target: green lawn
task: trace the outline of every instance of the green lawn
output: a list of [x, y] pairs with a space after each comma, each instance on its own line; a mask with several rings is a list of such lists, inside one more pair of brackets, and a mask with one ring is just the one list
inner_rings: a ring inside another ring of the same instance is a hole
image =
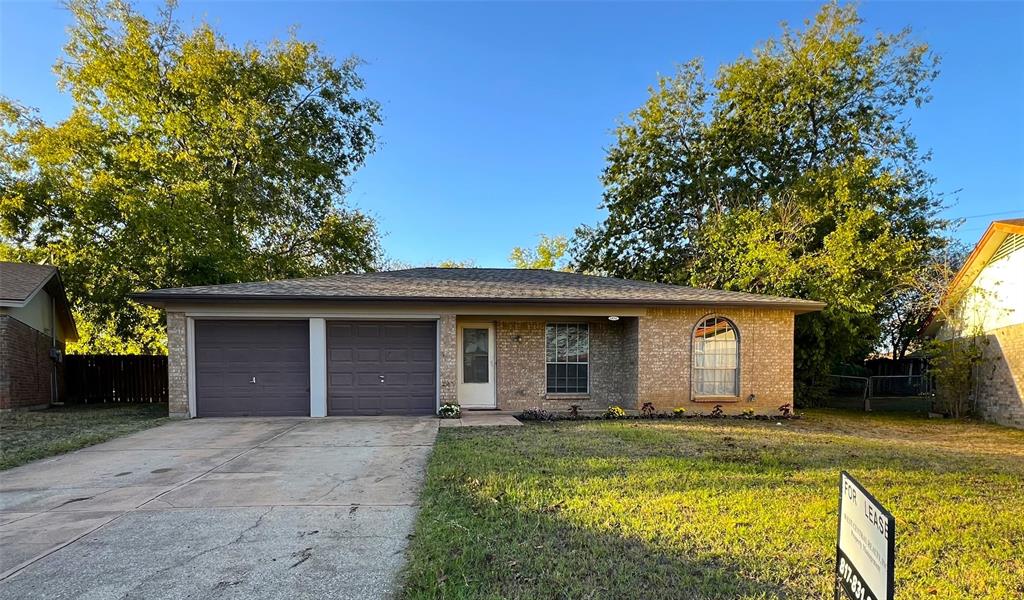
[[35, 460], [71, 451], [161, 424], [167, 421], [167, 404], [126, 404], [113, 403], [90, 405], [72, 405], [35, 411], [0, 412], [0, 470], [7, 469]]
[[796, 421], [691, 420], [535, 423], [521, 428], [443, 428], [430, 461], [421, 511], [409, 552], [402, 597], [414, 598], [830, 598], [836, 538], [839, 470], [846, 469], [895, 514], [897, 527], [896, 598], [1024, 598], [1024, 432], [977, 423], [929, 420], [918, 417], [817, 410]]

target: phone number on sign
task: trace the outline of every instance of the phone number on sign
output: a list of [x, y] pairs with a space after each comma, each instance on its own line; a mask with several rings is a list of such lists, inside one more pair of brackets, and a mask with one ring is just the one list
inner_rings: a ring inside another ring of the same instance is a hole
[[845, 557], [841, 556], [837, 571], [837, 577], [843, 590], [846, 592], [847, 596], [856, 600], [875, 600], [875, 599], [857, 572], [848, 562]]

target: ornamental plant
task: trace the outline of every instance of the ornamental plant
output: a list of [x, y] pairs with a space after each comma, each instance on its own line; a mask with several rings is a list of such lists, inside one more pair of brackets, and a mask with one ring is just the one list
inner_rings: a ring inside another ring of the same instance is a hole
[[445, 403], [438, 409], [438, 415], [440, 418], [455, 419], [461, 417], [461, 409], [460, 405], [453, 403]]
[[680, 408], [675, 408], [672, 413], [673, 417], [677, 418], [681, 418], [685, 417], [686, 413], [687, 412], [685, 408], [679, 407]]
[[603, 414], [603, 418], [608, 419], [623, 419], [626, 415], [625, 411], [621, 407], [612, 405], [608, 407], [606, 411]]
[[553, 421], [556, 417], [555, 415], [541, 408], [531, 408], [523, 411], [519, 416], [520, 420], [545, 421]]

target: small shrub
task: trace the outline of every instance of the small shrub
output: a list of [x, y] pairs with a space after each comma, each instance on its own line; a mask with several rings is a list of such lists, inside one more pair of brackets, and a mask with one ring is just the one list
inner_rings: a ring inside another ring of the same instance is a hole
[[574, 419], [578, 419], [580, 416], [579, 410], [581, 405], [575, 404], [570, 404], [568, 414], [569, 414], [569, 418]]
[[721, 404], [716, 404], [713, 408], [709, 416], [712, 418], [722, 418], [725, 416], [723, 408]]
[[448, 418], [453, 419], [461, 417], [461, 409], [460, 405], [452, 403], [444, 403], [438, 410], [438, 416], [441, 418]]
[[743, 410], [742, 415], [743, 417], [749, 419], [753, 418], [755, 413], [753, 409], [748, 409]]
[[675, 408], [672, 413], [672, 416], [676, 418], [682, 418], [686, 416], [686, 412], [687, 412], [685, 408], [679, 407], [680, 408]]
[[624, 410], [620, 407], [612, 405], [608, 407], [606, 411], [603, 414], [603, 418], [608, 419], [620, 419], [625, 418], [626, 414]]
[[792, 406], [788, 403], [779, 407], [778, 410], [781, 414], [782, 418], [788, 418], [792, 416]]
[[551, 421], [555, 420], [555, 415], [541, 408], [531, 408], [523, 411], [519, 416], [519, 420], [532, 421]]
[[643, 416], [649, 418], [653, 417], [655, 412], [655, 408], [652, 402], [646, 402], [642, 404], [641, 412]]

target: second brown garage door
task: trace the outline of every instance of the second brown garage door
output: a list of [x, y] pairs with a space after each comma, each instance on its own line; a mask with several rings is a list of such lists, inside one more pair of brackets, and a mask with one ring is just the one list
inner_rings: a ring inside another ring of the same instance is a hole
[[328, 415], [434, 414], [436, 402], [436, 324], [429, 321], [334, 321], [327, 324]]

